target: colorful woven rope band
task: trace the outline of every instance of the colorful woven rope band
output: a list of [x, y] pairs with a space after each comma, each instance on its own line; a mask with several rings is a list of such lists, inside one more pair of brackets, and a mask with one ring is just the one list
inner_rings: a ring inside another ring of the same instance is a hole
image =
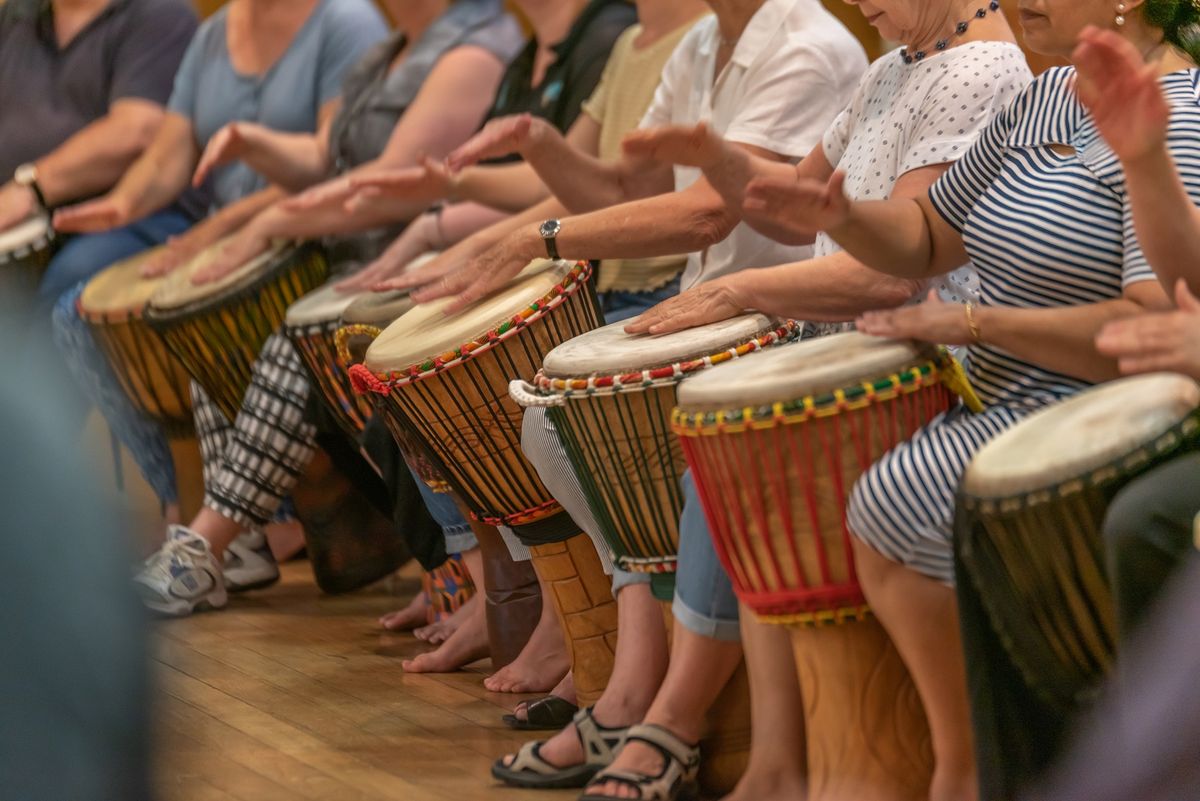
[[392, 388], [412, 383], [450, 368], [463, 361], [483, 353], [499, 345], [562, 304], [566, 299], [582, 289], [592, 272], [589, 262], [576, 262], [568, 273], [549, 292], [503, 323], [455, 349], [400, 370], [377, 374], [362, 365], [356, 365], [350, 368], [351, 379], [357, 392], [387, 394]]
[[933, 384], [942, 383], [960, 395], [973, 411], [978, 411], [981, 407], [961, 368], [949, 353], [942, 351], [934, 361], [925, 362], [872, 382], [864, 382], [819, 395], [809, 395], [798, 399], [753, 407], [703, 412], [690, 412], [677, 407], [672, 413], [672, 429], [681, 436], [690, 437], [721, 433], [772, 428], [780, 424], [796, 424], [860, 409], [918, 391]]
[[865, 605], [855, 606], [809, 612], [782, 614], [755, 614], [756, 619], [766, 624], [792, 626], [805, 628], [832, 625], [840, 625], [864, 620], [872, 616], [871, 610]]
[[730, 348], [712, 354], [637, 372], [609, 375], [599, 375], [586, 378], [553, 378], [546, 375], [544, 369], [539, 371], [534, 381], [537, 390], [544, 394], [557, 394], [567, 397], [580, 394], [592, 396], [616, 394], [627, 390], [642, 390], [657, 386], [668, 386], [677, 384], [690, 374], [740, 357], [767, 347], [797, 339], [804, 329], [802, 324], [792, 320], [787, 320], [774, 329]]
[[363, 324], [351, 324], [340, 327], [335, 334], [335, 346], [338, 358], [343, 366], [350, 366], [352, 357], [349, 351], [348, 343], [350, 338], [360, 336], [366, 337], [374, 340], [382, 333], [382, 329], [375, 326]]

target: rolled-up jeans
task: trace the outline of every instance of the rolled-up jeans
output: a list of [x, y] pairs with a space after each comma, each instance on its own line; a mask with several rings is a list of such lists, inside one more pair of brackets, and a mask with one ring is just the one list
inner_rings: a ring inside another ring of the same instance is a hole
[[672, 609], [676, 621], [693, 633], [712, 639], [730, 642], [740, 641], [738, 600], [729, 577], [717, 554], [692, 475], [689, 469], [682, 478], [684, 504], [680, 522], [680, 537], [676, 579], [676, 589]]

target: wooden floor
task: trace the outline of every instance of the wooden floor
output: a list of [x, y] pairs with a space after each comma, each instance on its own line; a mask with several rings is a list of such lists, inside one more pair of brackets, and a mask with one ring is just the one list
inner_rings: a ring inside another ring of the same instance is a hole
[[551, 801], [577, 797], [577, 792], [532, 793], [501, 788], [492, 781], [488, 770], [492, 761], [532, 737], [507, 730], [499, 719], [518, 698], [488, 693], [481, 685], [488, 663], [479, 663], [467, 672], [438, 676], [408, 676], [401, 671], [400, 659], [426, 648], [410, 636], [382, 633], [374, 623], [379, 614], [398, 607], [402, 598], [382, 588], [348, 596], [326, 597], [317, 592], [306, 562], [286, 564], [280, 585], [233, 599], [226, 610], [158, 624], [155, 649], [160, 685], [157, 782], [163, 801], [347, 801], [503, 798], [536, 798]]

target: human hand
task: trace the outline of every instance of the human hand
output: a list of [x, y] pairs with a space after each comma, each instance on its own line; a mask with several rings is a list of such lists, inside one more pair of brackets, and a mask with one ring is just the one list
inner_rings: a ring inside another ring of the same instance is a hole
[[623, 330], [630, 334], [649, 334], [654, 335], [671, 333], [733, 318], [746, 311], [748, 305], [737, 290], [735, 276], [727, 276], [697, 286], [662, 302], [628, 322]]
[[1185, 281], [1181, 279], [1177, 282], [1175, 295], [1177, 307], [1175, 311], [1142, 314], [1108, 323], [1096, 338], [1096, 346], [1100, 353], [1117, 359], [1120, 371], [1125, 374], [1161, 371], [1178, 372], [1200, 380], [1200, 302], [1190, 291]]
[[923, 303], [891, 309], [868, 312], [860, 316], [856, 322], [857, 329], [861, 332], [871, 335], [896, 339], [908, 339], [949, 346], [970, 344], [975, 340], [968, 322], [966, 309], [962, 304], [942, 302], [936, 289], [930, 291]]

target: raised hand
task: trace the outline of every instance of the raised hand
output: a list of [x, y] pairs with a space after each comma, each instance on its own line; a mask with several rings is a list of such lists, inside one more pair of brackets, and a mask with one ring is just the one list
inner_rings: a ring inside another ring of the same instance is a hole
[[1089, 111], [1099, 130], [1116, 155], [1124, 162], [1135, 161], [1164, 148], [1170, 111], [1159, 84], [1157, 71], [1154, 65], [1145, 63], [1140, 53], [1132, 43], [1115, 32], [1089, 27], [1081, 33], [1079, 43], [1072, 55], [1076, 70], [1075, 90], [1080, 100]]
[[859, 317], [855, 324], [859, 331], [870, 335], [900, 339], [910, 339], [949, 346], [969, 344], [973, 339], [965, 308], [959, 303], [947, 303], [941, 300], [936, 289], [930, 291], [924, 302], [899, 308], [868, 312]]
[[246, 152], [247, 144], [242, 127], [245, 123], [234, 122], [225, 125], [210, 139], [198, 163], [192, 179], [192, 186], [197, 187], [202, 185], [214, 168], [238, 160]]
[[622, 139], [622, 149], [629, 155], [643, 157], [665, 163], [704, 168], [712, 166], [719, 162], [727, 146], [724, 140], [711, 129], [707, 123], [702, 122], [692, 126], [677, 125], [631, 131]]
[[845, 173], [836, 170], [825, 184], [809, 178], [794, 177], [782, 180], [774, 177], [757, 177], [747, 185], [743, 208], [744, 215], [751, 224], [770, 226], [773, 236], [786, 244], [810, 244], [815, 233], [833, 228], [846, 221], [850, 212], [850, 202], [844, 191]]
[[373, 171], [350, 177], [350, 184], [353, 194], [346, 202], [347, 210], [352, 210], [376, 197], [393, 197], [409, 201], [430, 203], [447, 197], [453, 187], [453, 180], [445, 165], [425, 156], [419, 166]]
[[627, 323], [624, 329], [629, 334], [666, 334], [729, 319], [744, 313], [747, 305], [736, 290], [734, 281], [727, 277], [702, 284], [658, 304]]
[[488, 122], [481, 131], [450, 154], [446, 161], [446, 165], [451, 172], [457, 172], [480, 161], [491, 158], [498, 158], [519, 152], [539, 136], [545, 124], [541, 119], [536, 121], [529, 113], [496, 118]]
[[127, 204], [112, 194], [95, 200], [59, 209], [54, 213], [53, 224], [56, 231], [74, 233], [91, 233], [109, 230], [130, 223], [131, 212]]
[[1178, 372], [1200, 380], [1200, 301], [1189, 290], [1186, 282], [1182, 278], [1177, 282], [1175, 295], [1177, 311], [1144, 314], [1111, 322], [1102, 329], [1096, 340], [1097, 349], [1104, 355], [1117, 359], [1120, 372], [1127, 374], [1161, 371]]

